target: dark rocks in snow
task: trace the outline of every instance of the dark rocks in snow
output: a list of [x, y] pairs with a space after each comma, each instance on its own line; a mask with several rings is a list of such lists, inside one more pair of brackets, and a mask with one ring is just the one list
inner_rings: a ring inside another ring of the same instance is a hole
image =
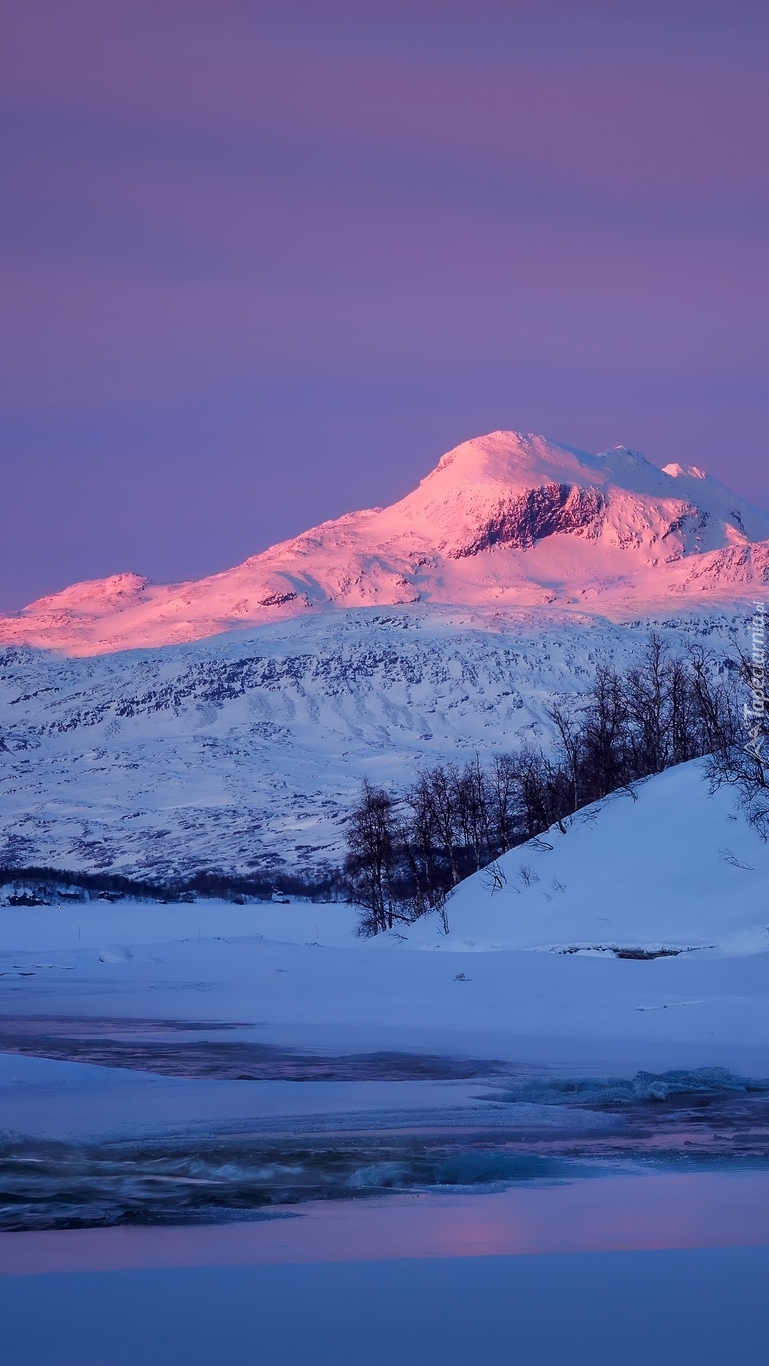
[[450, 558], [462, 558], [476, 554], [498, 544], [507, 544], [518, 549], [530, 549], [538, 541], [557, 533], [594, 530], [606, 501], [598, 489], [560, 483], [553, 483], [530, 489], [521, 495], [499, 504], [497, 512], [487, 521], [472, 541], [450, 552]]

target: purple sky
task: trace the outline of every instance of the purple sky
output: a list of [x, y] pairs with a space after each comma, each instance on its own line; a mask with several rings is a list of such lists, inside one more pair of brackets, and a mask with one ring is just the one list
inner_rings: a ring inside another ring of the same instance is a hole
[[326, 517], [402, 496], [458, 441], [500, 426], [531, 430], [593, 450], [626, 442], [657, 462], [695, 462], [768, 507], [769, 4], [678, 0], [596, 3], [504, 0], [274, 0], [0, 0], [0, 294], [3, 324], [0, 340], [0, 609], [8, 610], [75, 580], [131, 569], [165, 581], [215, 572]]

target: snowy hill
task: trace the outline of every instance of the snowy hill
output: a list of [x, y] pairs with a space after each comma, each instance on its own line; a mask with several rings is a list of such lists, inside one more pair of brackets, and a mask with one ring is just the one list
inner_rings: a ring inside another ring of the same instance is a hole
[[446, 454], [415, 491], [392, 507], [347, 514], [255, 556], [238, 567], [196, 582], [158, 586], [131, 572], [77, 585], [31, 604], [20, 614], [0, 620], [0, 642], [88, 654], [177, 643], [336, 608], [416, 603], [509, 607], [549, 605], [595, 608], [610, 616], [649, 609], [675, 598], [700, 607], [704, 602], [746, 600], [769, 580], [769, 515], [755, 510], [701, 470], [672, 464], [661, 470], [625, 447], [594, 456], [527, 434], [498, 432], [467, 442]]
[[769, 848], [736, 810], [733, 791], [723, 788], [710, 797], [703, 760], [695, 760], [639, 784], [633, 795], [622, 791], [571, 818], [562, 830], [556, 825], [540, 839], [514, 849], [499, 860], [497, 882], [488, 870], [465, 880], [451, 896], [447, 906], [449, 933], [444, 934], [438, 915], [429, 915], [405, 931], [407, 947], [453, 951], [532, 950], [645, 959], [693, 954], [719, 957], [769, 952]]
[[[624, 664], [641, 651], [653, 618], [623, 625], [583, 612], [416, 607], [331, 612], [182, 646], [75, 659], [12, 647], [0, 653], [0, 862], [8, 866], [49, 866], [160, 878], [206, 870], [272, 878], [281, 872], [315, 876], [338, 864], [344, 852], [344, 821], [364, 775], [377, 782], [408, 785], [421, 765], [515, 748], [523, 739], [548, 737], [544, 708], [553, 695], [586, 688], [600, 658]], [[692, 638], [719, 650], [749, 637], [743, 614], [665, 615], [655, 623], [676, 649]]]

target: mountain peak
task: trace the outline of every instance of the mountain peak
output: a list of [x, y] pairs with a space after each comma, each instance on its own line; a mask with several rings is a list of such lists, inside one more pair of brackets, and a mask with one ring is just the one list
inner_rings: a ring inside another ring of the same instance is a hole
[[391, 507], [346, 514], [256, 555], [234, 569], [192, 583], [154, 586], [135, 573], [79, 584], [33, 603], [17, 616], [0, 619], [0, 642], [55, 648], [78, 654], [177, 643], [320, 610], [381, 605], [445, 603], [501, 609], [550, 605], [624, 612], [667, 600], [750, 599], [769, 579], [769, 516], [754, 509], [695, 466], [668, 465], [662, 470], [625, 445], [593, 455], [531, 433], [498, 431], [464, 442], [446, 454], [412, 492]]
[[573, 473], [596, 459], [578, 450], [552, 441], [538, 434], [503, 430], [499, 430], [480, 437], [468, 440], [443, 455], [436, 466], [421, 482], [421, 486], [445, 476], [450, 470], [452, 479], [464, 478], [477, 483], [483, 481], [514, 483], [554, 477], [556, 473]]

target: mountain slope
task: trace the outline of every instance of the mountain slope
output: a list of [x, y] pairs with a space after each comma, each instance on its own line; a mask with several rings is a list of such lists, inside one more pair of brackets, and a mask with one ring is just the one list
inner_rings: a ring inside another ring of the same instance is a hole
[[205, 870], [272, 879], [283, 873], [317, 877], [344, 857], [344, 822], [362, 778], [407, 786], [421, 765], [508, 750], [528, 739], [548, 739], [545, 707], [555, 694], [584, 690], [601, 658], [623, 666], [638, 655], [653, 623], [677, 650], [690, 638], [717, 649], [748, 638], [748, 619], [711, 613], [616, 624], [596, 615], [551, 609], [507, 610], [413, 605], [396, 609], [359, 609], [323, 613], [186, 645], [75, 659], [13, 647], [0, 652], [0, 866], [50, 866], [161, 879]]
[[630, 957], [721, 956], [769, 952], [769, 928], [765, 911], [769, 889], [769, 847], [735, 810], [735, 792], [725, 787], [710, 796], [703, 760], [695, 760], [639, 783], [633, 793], [620, 792], [570, 818], [562, 831], [556, 825], [541, 839], [519, 847], [500, 858], [497, 887], [488, 871], [470, 877], [457, 888], [447, 903], [449, 934], [444, 933], [438, 915], [431, 915], [400, 931], [409, 947], [479, 952], [505, 949]]
[[596, 457], [528, 434], [498, 432], [467, 442], [448, 453], [412, 493], [392, 507], [348, 514], [271, 548], [224, 573], [180, 585], [154, 585], [132, 573], [77, 585], [32, 604], [17, 616], [0, 619], [0, 642], [86, 654], [177, 643], [333, 608], [415, 603], [510, 607], [595, 605], [605, 615], [648, 609], [674, 596], [688, 602], [746, 600], [769, 581], [769, 515], [754, 509], [700, 470], [672, 464], [662, 471], [631, 450], [621, 447]]

